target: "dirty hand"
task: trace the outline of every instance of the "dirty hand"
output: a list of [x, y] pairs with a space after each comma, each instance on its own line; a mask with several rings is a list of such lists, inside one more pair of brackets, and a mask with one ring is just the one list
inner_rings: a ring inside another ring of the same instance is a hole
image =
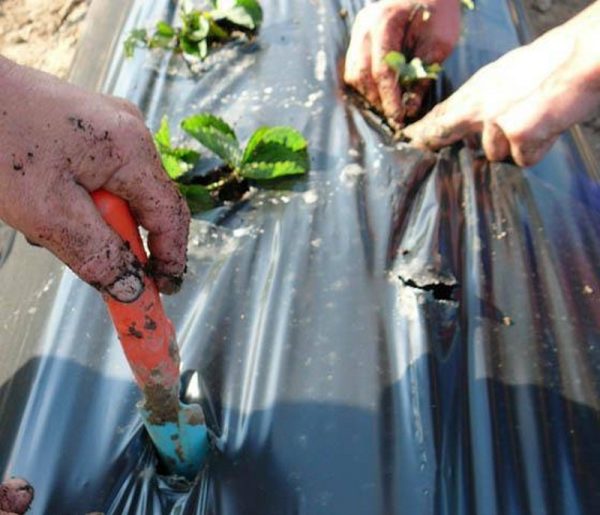
[[25, 513], [29, 508], [33, 499], [34, 493], [33, 489], [26, 480], [18, 478], [11, 478], [0, 485], [0, 515], [20, 515]]
[[429, 85], [429, 81], [424, 81], [413, 89], [414, 94], [404, 98], [395, 73], [383, 60], [390, 51], [401, 51], [408, 58], [419, 57], [426, 63], [440, 63], [448, 57], [457, 41], [460, 33], [460, 0], [383, 0], [363, 8], [358, 14], [352, 30], [351, 41], [346, 55], [344, 81], [359, 92], [395, 126], [401, 126], [405, 117], [414, 117], [420, 108], [423, 97]]
[[549, 149], [562, 131], [591, 115], [600, 103], [600, 54], [597, 37], [600, 26], [600, 1], [596, 3], [571, 21], [547, 33], [529, 45], [514, 50], [480, 70], [453, 95], [435, 108], [420, 121], [404, 129], [403, 134], [417, 146], [434, 150], [475, 133], [482, 133], [482, 146], [488, 159], [494, 161], [503, 160], [510, 155], [519, 166], [529, 166], [538, 162]]
[[151, 254], [150, 269], [161, 291], [169, 293], [177, 290], [184, 272], [190, 215], [186, 204], [162, 168], [150, 134], [138, 109], [124, 100], [88, 92], [44, 73], [16, 65], [0, 57], [0, 219], [22, 232], [30, 242], [47, 248], [84, 280], [121, 301], [127, 302], [136, 299], [143, 289], [143, 269], [119, 236], [105, 224], [90, 198], [89, 192], [103, 188], [125, 199], [139, 222], [149, 232], [148, 241]]

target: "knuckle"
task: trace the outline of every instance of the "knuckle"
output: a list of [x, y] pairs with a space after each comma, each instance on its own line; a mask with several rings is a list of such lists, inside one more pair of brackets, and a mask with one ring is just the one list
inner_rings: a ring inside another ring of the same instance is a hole
[[146, 130], [145, 126], [140, 119], [127, 112], [122, 112], [117, 114], [117, 118], [116, 120], [117, 126], [117, 130], [124, 135], [133, 136], [140, 134], [144, 134]]
[[533, 165], [539, 161], [540, 157], [540, 148], [538, 144], [533, 142], [528, 142], [517, 147], [518, 161], [521, 166], [529, 166]]
[[130, 101], [126, 99], [119, 97], [111, 96], [107, 96], [111, 103], [120, 111], [122, 111], [139, 119], [143, 120], [144, 116], [140, 109], [134, 104]]
[[530, 141], [530, 134], [526, 129], [519, 127], [516, 128], [512, 128], [507, 131], [507, 137], [511, 143], [511, 146], [520, 149], [528, 145]]
[[523, 154], [520, 149], [515, 149], [512, 154], [513, 159], [518, 166], [525, 167], [532, 166], [530, 165], [534, 164], [531, 159], [531, 157]]
[[156, 155], [154, 144], [150, 133], [143, 122], [143, 121], [128, 113], [120, 113], [116, 121], [115, 135], [113, 142], [117, 149], [119, 154], [125, 163], [135, 160], [146, 163]]

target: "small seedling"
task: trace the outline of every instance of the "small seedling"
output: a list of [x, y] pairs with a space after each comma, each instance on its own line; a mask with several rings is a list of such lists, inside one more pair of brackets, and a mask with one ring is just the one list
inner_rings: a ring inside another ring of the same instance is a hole
[[461, 5], [464, 7], [469, 10], [473, 10], [475, 9], [475, 5], [473, 0], [461, 0]]
[[257, 32], [261, 24], [263, 16], [262, 8], [257, 0], [211, 0], [213, 9], [207, 10], [183, 8], [181, 12], [181, 27], [174, 27], [164, 21], [159, 21], [152, 32], [142, 28], [132, 30], [124, 43], [124, 52], [126, 57], [132, 57], [137, 48], [157, 48], [165, 50], [172, 50], [191, 60], [203, 60], [207, 57], [210, 48], [236, 38], [241, 35], [251, 36]]
[[186, 117], [181, 123], [182, 129], [223, 161], [223, 165], [213, 174], [208, 175], [212, 178], [205, 184], [188, 183], [185, 176], [201, 158], [199, 153], [186, 147], [172, 147], [167, 117], [163, 118], [159, 129], [155, 136], [155, 142], [164, 167], [171, 179], [177, 182], [193, 213], [208, 210], [215, 206], [222, 190], [230, 184], [239, 185], [248, 180], [261, 182], [288, 176], [305, 174], [309, 168], [307, 142], [299, 132], [289, 127], [280, 126], [259, 128], [250, 138], [243, 150], [233, 129], [222, 119], [206, 113]]
[[421, 59], [417, 57], [408, 62], [403, 53], [392, 51], [387, 54], [384, 59], [385, 63], [396, 72], [398, 81], [403, 88], [410, 89], [416, 83], [421, 80], [428, 79], [437, 79], [442, 69], [441, 65], [437, 63], [426, 65]]

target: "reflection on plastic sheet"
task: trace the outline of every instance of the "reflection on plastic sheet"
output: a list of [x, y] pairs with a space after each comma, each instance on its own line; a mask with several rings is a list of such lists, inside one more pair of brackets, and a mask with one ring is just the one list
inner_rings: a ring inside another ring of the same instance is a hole
[[[475, 161], [467, 150], [452, 147], [435, 156], [393, 143], [352, 102], [346, 103], [335, 71], [347, 44], [350, 26], [362, 1], [264, 1], [265, 25], [255, 45], [228, 47], [216, 52], [198, 77], [173, 72], [168, 56], [138, 52], [134, 60], [113, 66], [107, 85], [142, 106], [154, 128], [165, 113], [175, 122], [194, 111], [209, 110], [233, 122], [242, 139], [259, 124], [290, 124], [310, 139], [311, 173], [274, 191], [252, 190], [238, 205], [226, 205], [192, 222], [188, 274], [182, 291], [164, 302], [176, 326], [185, 369], [199, 370], [204, 382], [203, 406], [214, 437], [210, 462], [190, 491], [161, 475], [135, 409], [139, 394], [127, 374], [113, 331], [97, 294], [74, 278], [58, 275], [45, 296], [35, 299], [50, 278], [12, 288], [11, 305], [21, 305], [28, 315], [8, 319], [1, 336], [14, 342], [13, 352], [34, 357], [11, 369], [0, 391], [2, 467], [6, 475], [26, 476], [37, 489], [32, 514], [131, 514], [274, 515], [527, 514], [562, 513], [587, 515], [600, 512], [600, 415], [600, 281], [600, 213], [592, 201], [598, 180], [582, 163], [569, 136], [564, 138], [540, 167], [530, 171]], [[449, 83], [458, 84], [497, 52], [518, 42], [505, 2], [484, 2], [466, 16], [465, 40], [447, 65]], [[165, 14], [169, 2], [135, 2], [130, 19], [151, 23]], [[23, 246], [9, 254], [6, 265], [31, 262], [32, 254]], [[4, 266], [0, 268], [0, 287], [12, 284]]]

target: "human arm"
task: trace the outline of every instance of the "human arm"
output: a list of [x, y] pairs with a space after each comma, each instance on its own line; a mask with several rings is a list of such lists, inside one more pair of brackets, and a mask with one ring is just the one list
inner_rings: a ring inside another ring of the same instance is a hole
[[134, 300], [142, 291], [144, 270], [117, 234], [104, 223], [88, 193], [103, 188], [125, 199], [141, 225], [147, 229], [153, 274], [161, 291], [168, 293], [177, 290], [185, 269], [188, 230], [190, 215], [186, 204], [163, 170], [151, 136], [138, 109], [125, 100], [86, 91], [41, 72], [17, 65], [0, 56], [0, 215], [1, 219], [24, 234], [30, 242], [46, 247], [85, 281], [123, 301]]
[[423, 81], [412, 90], [413, 95], [404, 97], [395, 73], [384, 61], [385, 56], [392, 51], [403, 52], [408, 58], [419, 57], [426, 63], [440, 63], [448, 57], [457, 41], [460, 33], [460, 0], [424, 0], [417, 2], [413, 0], [383, 0], [367, 6], [359, 12], [353, 25], [351, 39], [346, 56], [344, 78], [345, 82], [359, 92], [396, 127], [401, 127], [406, 117], [414, 117], [419, 110], [430, 81]]
[[548, 32], [530, 44], [511, 51], [498, 60], [482, 68], [455, 93], [444, 102], [438, 105], [421, 120], [404, 129], [403, 133], [417, 146], [434, 150], [475, 133], [481, 133], [482, 145], [488, 159], [495, 161], [511, 156], [519, 166], [530, 166], [539, 161], [565, 129], [593, 114], [600, 104], [600, 47], [597, 42], [600, 29], [600, 0], [566, 23]]

